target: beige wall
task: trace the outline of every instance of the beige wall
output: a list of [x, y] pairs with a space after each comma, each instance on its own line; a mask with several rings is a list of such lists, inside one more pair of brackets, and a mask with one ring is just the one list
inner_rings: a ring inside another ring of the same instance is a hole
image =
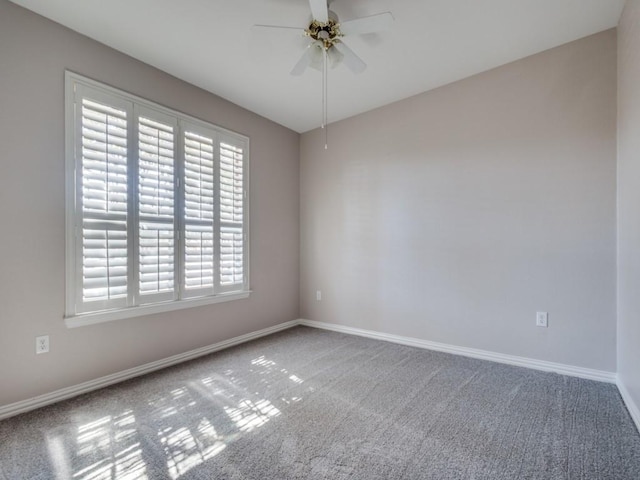
[[636, 415], [640, 413], [640, 0], [629, 0], [624, 9], [619, 26], [618, 55], [618, 308], [618, 367], [619, 379], [628, 392], [635, 406]]
[[[615, 217], [616, 212], [616, 31], [610, 30], [329, 126], [329, 150], [324, 151], [322, 131], [315, 130], [301, 136], [301, 313], [304, 318], [612, 372], [616, 369]], [[549, 329], [535, 327], [535, 311], [549, 311]], [[322, 301], [314, 299], [317, 290], [322, 290]]]
[[[298, 273], [299, 203], [298, 178], [299, 135], [278, 125], [7, 2], [0, 0], [0, 228], [0, 405], [11, 403], [286, 321], [298, 318]], [[64, 327], [64, 168], [63, 81], [65, 68], [251, 137], [251, 281], [254, 292], [250, 299], [73, 329]], [[35, 356], [35, 335], [50, 334], [51, 353]]]

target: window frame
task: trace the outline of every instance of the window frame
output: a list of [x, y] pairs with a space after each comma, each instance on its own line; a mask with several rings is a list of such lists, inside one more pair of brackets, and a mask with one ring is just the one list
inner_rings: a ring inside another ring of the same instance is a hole
[[[248, 137], [226, 129], [67, 70], [65, 74], [65, 248], [65, 325], [70, 328], [121, 319], [188, 308], [246, 298], [250, 295], [250, 189], [250, 142]], [[82, 194], [79, 169], [83, 157], [76, 154], [83, 135], [78, 133], [76, 88], [88, 90], [94, 96], [104, 95], [106, 105], [113, 99], [130, 108], [127, 112], [127, 145], [128, 165], [134, 167], [127, 170], [127, 280], [128, 289], [127, 298], [116, 307], [97, 310], [78, 308], [82, 303], [82, 240], [78, 230], [78, 222], [82, 221], [83, 213], [77, 209]], [[150, 303], [141, 303], [142, 296], [139, 291], [138, 264], [139, 209], [137, 185], [138, 179], [138, 118], [147, 112], [152, 119], [167, 118], [175, 119], [174, 156], [175, 160], [174, 175], [174, 292], [168, 301], [166, 295], [157, 295], [161, 300]], [[193, 295], [186, 292], [184, 280], [185, 212], [183, 187], [177, 186], [184, 182], [185, 152], [185, 125], [213, 136], [214, 148], [214, 208], [213, 223], [214, 245], [214, 280], [213, 293], [206, 295]], [[240, 289], [220, 288], [220, 271], [218, 267], [220, 259], [220, 144], [225, 139], [231, 139], [234, 144], [242, 148], [242, 182], [243, 282]]]

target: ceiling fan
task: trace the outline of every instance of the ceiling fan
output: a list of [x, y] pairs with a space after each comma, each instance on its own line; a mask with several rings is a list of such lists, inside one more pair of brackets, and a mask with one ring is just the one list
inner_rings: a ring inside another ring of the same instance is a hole
[[330, 64], [333, 68], [342, 62], [354, 73], [362, 73], [366, 68], [366, 63], [344, 43], [343, 37], [358, 34], [375, 33], [389, 28], [394, 20], [392, 12], [385, 12], [342, 22], [334, 12], [329, 10], [327, 0], [309, 0], [312, 18], [309, 26], [305, 29], [297, 27], [291, 27], [272, 25], [254, 25], [259, 28], [282, 28], [299, 30], [312, 40], [290, 73], [295, 76], [302, 75], [309, 66], [321, 70], [325, 53]]
[[298, 30], [311, 40], [304, 52], [291, 71], [292, 76], [301, 76], [309, 66], [323, 72], [323, 110], [322, 129], [327, 125], [327, 74], [328, 66], [335, 67], [343, 62], [353, 73], [362, 73], [366, 68], [366, 64], [344, 41], [344, 37], [357, 34], [375, 33], [389, 28], [395, 19], [389, 11], [341, 22], [335, 12], [331, 11], [327, 0], [309, 0], [311, 12], [311, 20], [307, 28], [259, 24], [253, 26], [260, 28], [277, 28]]

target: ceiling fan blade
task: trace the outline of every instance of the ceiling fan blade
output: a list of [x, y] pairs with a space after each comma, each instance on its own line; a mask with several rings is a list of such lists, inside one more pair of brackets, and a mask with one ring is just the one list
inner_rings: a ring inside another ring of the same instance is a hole
[[337, 51], [343, 55], [343, 61], [346, 66], [354, 73], [362, 73], [366, 68], [366, 63], [347, 46], [344, 42], [340, 41], [341, 42], [336, 42], [333, 46]]
[[313, 19], [319, 22], [323, 23], [327, 23], [329, 19], [328, 12], [327, 0], [309, 0], [312, 15]]
[[343, 35], [360, 34], [373, 33], [387, 29], [392, 25], [394, 18], [390, 11], [382, 13], [347, 21], [339, 24], [340, 31]]
[[327, 57], [329, 62], [329, 66], [332, 68], [336, 68], [343, 60], [344, 55], [334, 48], [330, 48], [327, 52]]
[[259, 24], [255, 24], [251, 27], [254, 29], [259, 29], [263, 28], [272, 29], [285, 29], [296, 30], [301, 32], [305, 32], [303, 28], [287, 26], [273, 25]]
[[298, 61], [293, 68], [290, 73], [293, 76], [298, 76], [302, 75], [307, 68], [311, 63], [311, 51], [309, 46], [304, 52]]

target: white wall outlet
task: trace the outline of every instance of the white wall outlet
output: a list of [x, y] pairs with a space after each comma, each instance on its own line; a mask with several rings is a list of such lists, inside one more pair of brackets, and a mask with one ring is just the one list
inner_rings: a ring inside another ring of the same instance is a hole
[[322, 292], [319, 290], [317, 290], [316, 293], [316, 299], [317, 301], [321, 301], [322, 297]]
[[48, 353], [49, 351], [49, 336], [47, 335], [43, 335], [45, 336], [40, 336], [36, 337], [36, 354]]
[[541, 327], [548, 327], [548, 313], [546, 312], [537, 312], [536, 315], [536, 326]]

